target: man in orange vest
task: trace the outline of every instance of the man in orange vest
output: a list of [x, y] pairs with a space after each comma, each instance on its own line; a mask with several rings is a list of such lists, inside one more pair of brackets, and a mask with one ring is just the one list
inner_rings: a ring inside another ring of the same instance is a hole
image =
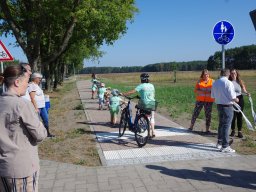
[[202, 108], [204, 107], [206, 119], [206, 133], [210, 133], [211, 114], [212, 110], [212, 105], [215, 99], [211, 98], [211, 91], [214, 80], [209, 77], [209, 73], [207, 69], [204, 69], [201, 74], [200, 78], [196, 84], [194, 92], [195, 92], [196, 96], [196, 101], [194, 111], [192, 116], [191, 123], [189, 130], [191, 130], [192, 131], [196, 120]]

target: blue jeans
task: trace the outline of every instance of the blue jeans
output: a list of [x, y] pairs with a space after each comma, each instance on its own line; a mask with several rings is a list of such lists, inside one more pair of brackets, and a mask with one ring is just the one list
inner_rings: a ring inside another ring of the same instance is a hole
[[40, 112], [40, 116], [46, 129], [48, 130], [49, 126], [49, 122], [48, 115], [46, 108], [39, 108]]
[[231, 127], [231, 125], [233, 117], [233, 107], [232, 105], [228, 106], [217, 105], [219, 121], [218, 134], [218, 144], [222, 144], [222, 147], [225, 148], [229, 146], [229, 130]]

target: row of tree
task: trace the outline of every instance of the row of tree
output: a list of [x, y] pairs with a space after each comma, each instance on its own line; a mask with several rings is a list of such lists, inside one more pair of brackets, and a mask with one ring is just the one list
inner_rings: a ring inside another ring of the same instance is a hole
[[208, 62], [204, 61], [190, 61], [188, 62], [171, 62], [161, 63], [151, 64], [144, 66], [139, 66], [111, 67], [86, 67], [79, 72], [82, 74], [86, 74], [95, 73], [99, 74], [104, 73], [120, 73], [139, 72], [153, 72], [172, 71], [176, 70], [185, 71], [190, 71], [201, 70], [205, 68]]
[[[222, 52], [218, 51], [209, 57], [208, 61], [200, 61], [178, 62], [170, 62], [151, 64], [144, 66], [117, 67], [86, 67], [79, 72], [83, 74], [98, 73], [119, 73], [140, 72], [150, 72], [173, 71], [177, 70], [180, 71], [196, 71], [201, 70], [206, 68], [209, 70], [217, 70], [221, 69], [222, 65]], [[256, 45], [250, 45], [248, 46], [243, 46], [226, 50], [225, 55], [225, 65], [227, 68], [246, 69], [256, 69]]]
[[[256, 45], [250, 45], [248, 46], [243, 46], [226, 50], [225, 53], [225, 65], [227, 68], [246, 69], [256, 69]], [[218, 51], [220, 52], [215, 52], [213, 56], [212, 54], [209, 58], [207, 62], [207, 69], [212, 70], [220, 69], [222, 65], [222, 52]]]
[[94, 59], [100, 57], [103, 53], [98, 49], [103, 43], [112, 44], [124, 34], [127, 30], [127, 22], [133, 22], [134, 14], [138, 11], [135, 5], [135, 0], [67, 0], [63, 1], [55, 0], [0, 0], [0, 35], [11, 36], [15, 37], [18, 45], [22, 48], [31, 66], [34, 71], [41, 71], [46, 77], [49, 84], [54, 78], [56, 83], [62, 80], [64, 72], [75, 67], [77, 69], [82, 69], [84, 59], [89, 58]]

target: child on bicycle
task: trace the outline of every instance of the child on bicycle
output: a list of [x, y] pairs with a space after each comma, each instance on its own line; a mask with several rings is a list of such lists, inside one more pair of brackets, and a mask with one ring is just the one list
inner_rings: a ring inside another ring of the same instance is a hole
[[120, 102], [124, 102], [119, 96], [119, 91], [117, 89], [113, 89], [111, 93], [113, 95], [110, 98], [110, 107], [109, 105], [110, 109], [111, 123], [113, 125], [115, 125], [117, 121], [117, 116], [119, 112], [120, 108]]
[[101, 82], [100, 84], [100, 88], [98, 90], [99, 104], [99, 110], [102, 110], [103, 109], [104, 99], [104, 95], [107, 90], [105, 87], [105, 84]]
[[[153, 107], [152, 110], [155, 106], [155, 89], [153, 84], [149, 83], [149, 76], [147, 73], [143, 73], [140, 75], [141, 83], [136, 88], [125, 93], [122, 94], [126, 96], [132, 94], [138, 92], [140, 96], [139, 104], [138, 102], [139, 107], [146, 108], [148, 109], [149, 107], [147, 106], [151, 106]], [[154, 115], [154, 111], [150, 110], [151, 112], [152, 113], [148, 116], [150, 123], [151, 127], [150, 136], [151, 138], [155, 137], [155, 124]]]

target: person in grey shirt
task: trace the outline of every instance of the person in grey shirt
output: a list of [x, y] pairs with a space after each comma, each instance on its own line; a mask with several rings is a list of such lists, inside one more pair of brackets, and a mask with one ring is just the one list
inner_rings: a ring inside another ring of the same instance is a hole
[[217, 104], [218, 115], [219, 119], [218, 134], [218, 141], [216, 147], [221, 150], [220, 151], [228, 153], [232, 153], [236, 151], [229, 146], [229, 129], [230, 129], [233, 116], [233, 102], [238, 102], [239, 100], [240, 99], [236, 98], [236, 94], [232, 82], [228, 80], [228, 78], [230, 74], [230, 70], [228, 69], [222, 69], [220, 73], [220, 78], [214, 82], [212, 88], [211, 97], [215, 99], [215, 103]]
[[[232, 69], [230, 72], [229, 80], [233, 83], [235, 89], [236, 95], [236, 96], [239, 100], [238, 104], [241, 108], [241, 111], [243, 111], [244, 107], [244, 102], [243, 95], [247, 95], [250, 96], [250, 93], [247, 92], [245, 85], [241, 78], [239, 73], [236, 69]], [[237, 121], [237, 126], [238, 132], [237, 136], [240, 138], [243, 138], [242, 129], [242, 122], [243, 118], [241, 113], [239, 112], [234, 111], [234, 114], [231, 126], [231, 131], [232, 129], [230, 136], [232, 137], [236, 136], [235, 135], [236, 119]]]
[[39, 165], [38, 149], [37, 144], [47, 137], [47, 132], [40, 120], [31, 102], [24, 99], [20, 96], [24, 96], [28, 85], [29, 75], [24, 67], [20, 65], [13, 66], [8, 66], [0, 77], [0, 84], [4, 84], [7, 89], [0, 97], [0, 104], [1, 108], [0, 113], [0, 167], [0, 192], [27, 191], [38, 191]]

